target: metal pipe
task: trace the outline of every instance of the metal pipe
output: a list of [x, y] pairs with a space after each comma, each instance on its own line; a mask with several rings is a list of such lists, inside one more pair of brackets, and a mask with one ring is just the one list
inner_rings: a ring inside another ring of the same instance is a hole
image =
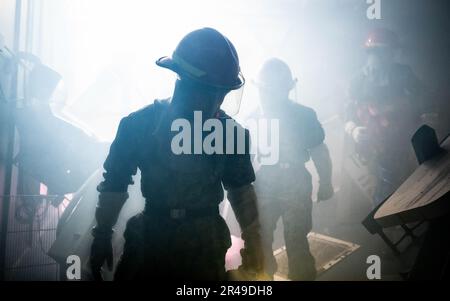
[[[6, 277], [6, 255], [9, 215], [11, 196], [13, 166], [13, 162], [15, 139], [15, 114], [14, 110], [16, 109], [15, 103], [17, 99], [17, 89], [18, 73], [16, 67], [12, 87], [12, 100], [13, 104], [8, 106], [8, 109], [11, 110], [11, 114], [8, 114], [9, 118], [8, 122], [7, 131], [8, 136], [7, 143], [6, 161], [5, 168], [4, 195], [2, 206], [2, 210], [0, 244], [0, 280], [3, 281]], [[22, 0], [16, 0], [15, 11], [14, 38], [13, 47], [13, 51], [17, 53], [20, 45], [20, 31], [22, 7]]]

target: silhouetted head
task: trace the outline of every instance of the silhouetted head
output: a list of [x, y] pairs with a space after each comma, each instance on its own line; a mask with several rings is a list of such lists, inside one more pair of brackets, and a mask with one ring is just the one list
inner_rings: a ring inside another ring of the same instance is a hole
[[171, 57], [165, 57], [161, 58], [156, 62], [158, 66], [164, 67], [176, 72], [178, 76], [172, 101], [174, 106], [184, 112], [202, 111], [205, 116], [211, 117], [217, 112], [225, 97], [232, 90], [240, 89], [244, 84], [244, 79], [240, 70], [239, 59], [235, 48], [231, 42], [226, 37], [216, 30], [211, 28], [203, 28], [192, 32], [186, 35], [180, 42], [173, 53]]
[[290, 91], [295, 87], [296, 81], [292, 76], [292, 73], [288, 65], [283, 61], [277, 58], [271, 58], [264, 63], [260, 70], [257, 78], [255, 82], [258, 88], [262, 106], [271, 106], [288, 100]]
[[391, 65], [394, 60], [395, 52], [399, 49], [399, 45], [400, 45], [398, 36], [393, 31], [383, 28], [379, 28], [370, 32], [365, 42], [364, 47], [368, 55], [368, 59], [367, 64], [369, 68], [378, 69], [382, 69], [387, 67]]

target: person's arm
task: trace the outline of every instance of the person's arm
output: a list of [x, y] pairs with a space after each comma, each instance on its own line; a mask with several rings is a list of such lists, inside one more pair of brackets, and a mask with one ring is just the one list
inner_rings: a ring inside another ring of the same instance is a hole
[[99, 197], [95, 213], [96, 225], [92, 230], [92, 234], [94, 238], [91, 248], [90, 264], [92, 273], [95, 280], [101, 280], [101, 267], [106, 262], [109, 269], [112, 269], [113, 261], [113, 256], [111, 240], [113, 233], [113, 228], [116, 223], [122, 207], [129, 196], [127, 192], [128, 185], [133, 184], [132, 177], [137, 171], [136, 141], [134, 140], [135, 134], [130, 117], [126, 117], [120, 123], [116, 137], [112, 144], [108, 155], [104, 165], [104, 181], [98, 185]]
[[308, 151], [317, 171], [319, 178], [319, 189], [317, 197], [318, 201], [326, 200], [332, 197], [334, 192], [332, 185], [332, 164], [328, 148], [324, 142], [325, 138], [325, 132], [315, 112], [311, 109], [306, 117], [306, 127], [304, 140]]
[[361, 73], [351, 80], [348, 91], [348, 101], [345, 106], [344, 119], [345, 124], [344, 127], [345, 133], [349, 135], [355, 143], [359, 144], [362, 143], [366, 143], [368, 139], [368, 132], [366, 127], [360, 123], [360, 121], [357, 115], [358, 103], [364, 99], [363, 86], [364, 86], [363, 82], [365, 77], [364, 73]]
[[239, 188], [229, 188], [227, 196], [229, 201], [234, 212], [239, 225], [241, 229], [241, 237], [245, 243], [244, 248], [241, 252], [242, 260], [242, 266], [247, 270], [256, 273], [263, 272], [263, 258], [261, 237], [260, 230], [260, 225], [258, 213], [256, 193], [252, 184], [249, 184]]
[[129, 184], [133, 184], [133, 178], [137, 171], [135, 134], [130, 117], [127, 117], [121, 120], [115, 139], [112, 144], [106, 160], [103, 166], [105, 171], [103, 174], [105, 180], [99, 184], [97, 188], [99, 192], [99, 199], [96, 214], [97, 224], [96, 228], [107, 229], [111, 229], [116, 222], [120, 210], [128, 197], [127, 189]]
[[409, 94], [410, 100], [413, 107], [414, 112], [420, 117], [420, 121], [433, 127], [438, 127], [438, 113], [436, 107], [435, 99], [436, 97], [424, 83], [420, 80], [409, 66], [406, 66], [405, 72], [406, 76], [405, 81], [406, 93]]
[[321, 144], [309, 150], [313, 162], [317, 171], [319, 178], [319, 190], [317, 196], [318, 201], [326, 200], [330, 199], [333, 195], [334, 191], [332, 183], [332, 164], [328, 148], [325, 143], [321, 143]]
[[245, 130], [246, 140], [246, 150], [245, 154], [239, 154], [227, 155], [224, 168], [224, 175], [222, 180], [224, 187], [227, 191], [227, 196], [235, 215], [241, 230], [241, 236], [245, 243], [244, 247], [241, 251], [242, 259], [242, 267], [249, 272], [262, 273], [264, 269], [263, 264], [264, 260], [263, 255], [260, 230], [260, 225], [258, 213], [257, 198], [254, 188], [252, 184], [255, 180], [255, 176], [250, 157], [249, 150], [249, 146], [250, 136], [248, 130]]

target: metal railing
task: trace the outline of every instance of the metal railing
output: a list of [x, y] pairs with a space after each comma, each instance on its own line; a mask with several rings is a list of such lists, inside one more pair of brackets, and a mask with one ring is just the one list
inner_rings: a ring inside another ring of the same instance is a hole
[[68, 203], [67, 199], [57, 203], [58, 196], [32, 195], [24, 195], [0, 196], [0, 201], [3, 202], [5, 198], [9, 199], [10, 205], [8, 216], [5, 245], [0, 247], [4, 248], [5, 255], [4, 270], [4, 280], [35, 281], [54, 281], [59, 280], [59, 268], [57, 263], [46, 254], [55, 239], [58, 221]]

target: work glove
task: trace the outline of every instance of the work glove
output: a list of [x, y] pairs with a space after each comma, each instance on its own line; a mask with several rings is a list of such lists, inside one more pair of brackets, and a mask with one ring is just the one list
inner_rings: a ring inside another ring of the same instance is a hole
[[112, 272], [113, 264], [113, 252], [112, 243], [113, 227], [116, 223], [122, 207], [128, 197], [128, 193], [110, 192], [100, 192], [97, 206], [95, 214], [97, 225], [92, 230], [92, 234], [94, 238], [91, 246], [90, 263], [91, 270], [94, 280], [100, 281], [104, 279], [101, 272], [103, 264], [106, 262], [108, 269]]
[[364, 144], [368, 142], [370, 138], [369, 139], [368, 129], [365, 127], [359, 126], [354, 128], [351, 135], [354, 141], [359, 144]]
[[318, 202], [330, 199], [334, 195], [334, 190], [332, 184], [332, 163], [330, 155], [328, 148], [326, 144], [323, 143], [309, 150], [313, 162], [315, 166], [320, 179], [319, 188], [317, 195], [317, 200]]
[[256, 195], [252, 185], [246, 185], [246, 186], [228, 191], [228, 200], [229, 200], [241, 229], [242, 233], [241, 237], [244, 241], [244, 248], [240, 251], [242, 258], [242, 264], [239, 269], [256, 280], [263, 278], [264, 272], [264, 256], [261, 237], [260, 234], [260, 225], [258, 216]]
[[245, 246], [240, 251], [242, 259], [242, 263], [237, 270], [232, 270], [227, 272], [229, 280], [234, 281], [267, 281], [274, 280], [265, 272], [264, 265], [264, 255], [262, 249], [262, 245], [259, 236], [255, 235], [251, 238], [243, 236], [245, 239]]
[[334, 194], [334, 190], [332, 185], [331, 182], [323, 183], [321, 182], [319, 185], [319, 189], [317, 195], [317, 201], [319, 202], [328, 200], [332, 198]]
[[112, 232], [111, 230], [111, 234], [103, 233], [99, 232], [95, 227], [92, 232], [94, 238], [93, 242], [91, 246], [90, 260], [90, 264], [92, 275], [95, 281], [102, 281], [103, 279], [101, 271], [104, 264], [106, 262], [108, 270], [112, 272], [113, 264], [113, 259], [112, 236], [111, 238]]
[[244, 248], [240, 250], [240, 252], [242, 259], [242, 267], [250, 273], [258, 274], [264, 271], [264, 257], [261, 238], [258, 230], [246, 229], [243, 232], [242, 237], [244, 241]]
[[350, 121], [346, 123], [345, 128], [345, 132], [352, 137], [353, 141], [358, 144], [363, 144], [368, 142], [369, 141], [369, 137], [368, 130], [366, 127], [356, 125], [354, 122]]

